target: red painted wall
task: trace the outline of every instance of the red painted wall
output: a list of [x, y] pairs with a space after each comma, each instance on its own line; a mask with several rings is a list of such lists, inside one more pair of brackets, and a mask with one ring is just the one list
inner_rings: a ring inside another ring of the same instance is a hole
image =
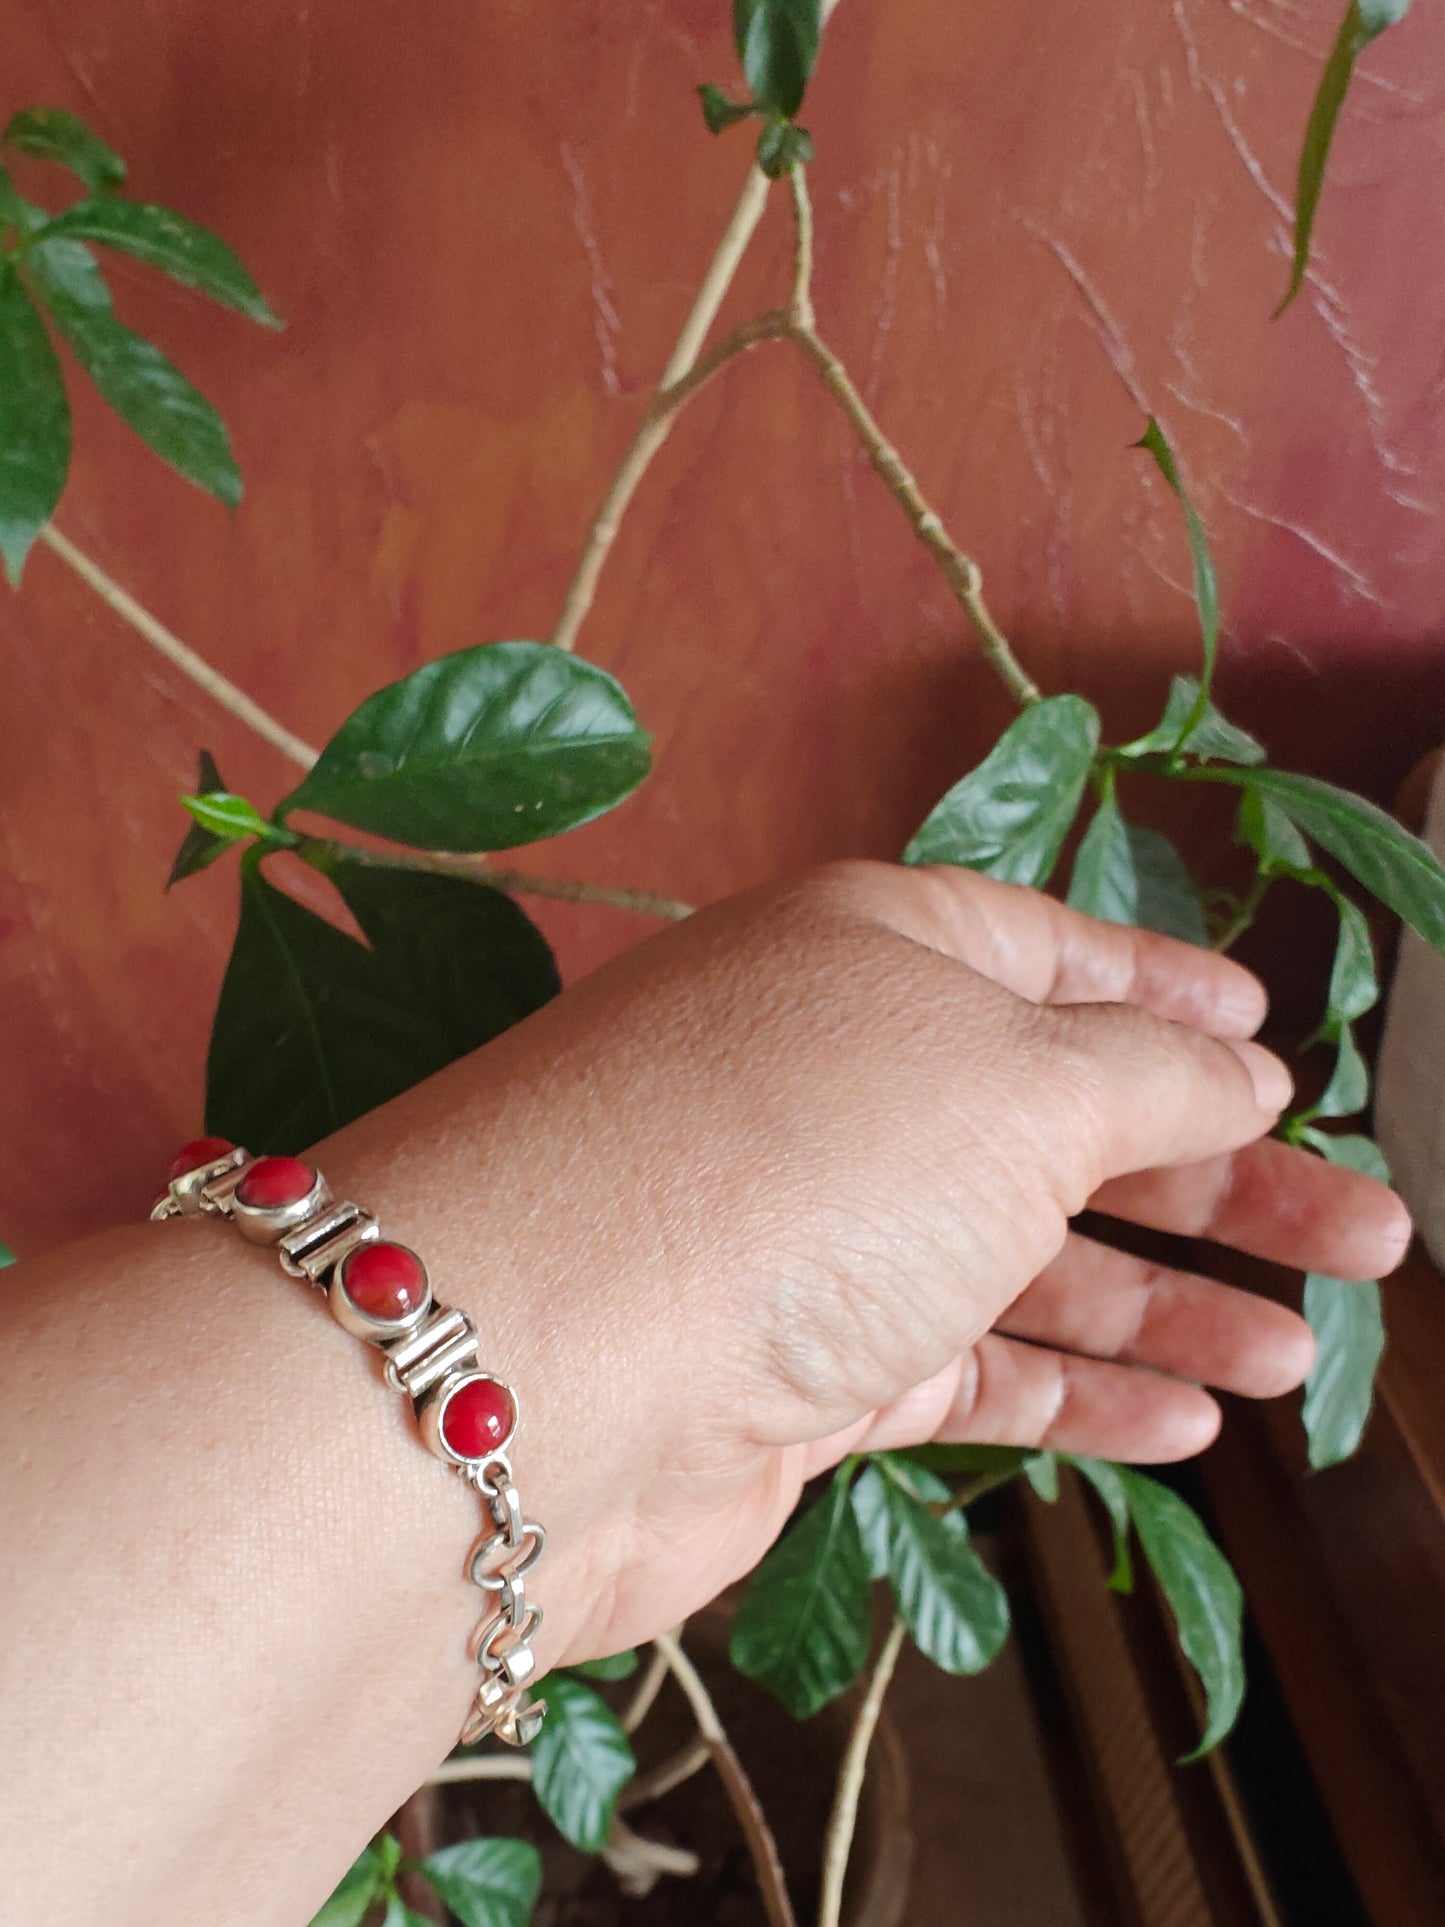
[[[1042, 682], [1094, 695], [1113, 735], [1144, 725], [1197, 647], [1178, 512], [1131, 442], [1151, 408], [1174, 440], [1216, 545], [1228, 630], [1220, 685], [1227, 705], [1287, 759], [1388, 795], [1418, 753], [1445, 734], [1441, 311], [1445, 311], [1445, 13], [1424, 6], [1371, 50], [1342, 123], [1310, 290], [1277, 324], [1295, 153], [1336, 8], [1261, 0], [1126, 0], [1007, 10], [843, 0], [806, 113], [818, 145], [819, 317], [954, 531], [984, 561], [994, 605]], [[211, 661], [314, 742], [377, 684], [463, 643], [549, 631], [580, 539], [738, 191], [748, 136], [707, 137], [691, 88], [734, 76], [722, 0], [538, 9], [519, 0], [357, 8], [340, 0], [257, 0], [247, 7], [18, 0], [0, 31], [1, 106], [70, 104], [129, 157], [135, 193], [172, 202], [234, 242], [290, 325], [275, 337], [120, 264], [123, 314], [159, 339], [232, 421], [248, 490], [234, 520], [144, 455], [77, 387], [79, 455], [58, 524]], [[640, 493], [582, 647], [623, 677], [659, 742], [656, 777], [617, 817], [527, 861], [701, 900], [831, 852], [891, 853], [1008, 716], [947, 594], [803, 366], [775, 344], [730, 370], [692, 409]], [[43, 551], [16, 595], [0, 587], [0, 1232], [24, 1251], [145, 1205], [163, 1149], [197, 1122], [204, 1037], [233, 915], [234, 877], [220, 872], [161, 895], [198, 746], [212, 747], [229, 782], [269, 803], [291, 774], [113, 618]], [[728, 313], [774, 304], [785, 286], [790, 238], [782, 200], [768, 217]], [[543, 915], [573, 972], [637, 932], [616, 915], [568, 908]], [[1206, 868], [1225, 834], [1196, 825]]]

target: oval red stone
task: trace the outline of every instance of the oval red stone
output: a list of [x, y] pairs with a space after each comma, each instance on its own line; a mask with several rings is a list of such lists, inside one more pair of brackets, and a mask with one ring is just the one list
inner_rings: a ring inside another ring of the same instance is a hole
[[479, 1377], [463, 1381], [447, 1402], [441, 1418], [440, 1429], [444, 1443], [460, 1459], [479, 1459], [502, 1448], [513, 1432], [516, 1422], [516, 1406], [509, 1389], [494, 1378]]
[[399, 1321], [420, 1308], [427, 1296], [427, 1277], [420, 1259], [405, 1246], [378, 1240], [361, 1246], [347, 1256], [342, 1269], [342, 1281], [345, 1293], [355, 1307], [370, 1318], [386, 1321]]
[[253, 1209], [272, 1210], [285, 1208], [306, 1198], [315, 1183], [315, 1173], [305, 1162], [291, 1157], [269, 1156], [260, 1159], [250, 1167], [236, 1188], [235, 1196], [240, 1203]]
[[179, 1149], [169, 1167], [169, 1179], [173, 1181], [205, 1165], [215, 1162], [229, 1154], [235, 1147], [230, 1141], [220, 1137], [203, 1137], [188, 1142]]

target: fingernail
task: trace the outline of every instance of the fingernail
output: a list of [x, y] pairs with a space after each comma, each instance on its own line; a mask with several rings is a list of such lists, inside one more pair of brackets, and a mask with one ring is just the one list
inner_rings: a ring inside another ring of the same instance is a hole
[[1251, 1041], [1231, 1041], [1230, 1046], [1247, 1069], [1254, 1089], [1256, 1103], [1260, 1110], [1273, 1115], [1283, 1112], [1294, 1092], [1294, 1080], [1285, 1063], [1271, 1051]]

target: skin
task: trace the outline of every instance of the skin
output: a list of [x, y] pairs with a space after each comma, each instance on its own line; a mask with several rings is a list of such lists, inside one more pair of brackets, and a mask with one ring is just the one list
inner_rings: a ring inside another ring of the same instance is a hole
[[[1207, 1446], [1220, 1419], [1208, 1387], [1259, 1398], [1291, 1390], [1311, 1363], [1309, 1329], [1283, 1306], [1135, 1259], [1069, 1229], [1083, 1207], [1344, 1277], [1377, 1277], [1404, 1254], [1410, 1223], [1385, 1186], [1264, 1139], [1291, 1093], [1288, 1071], [1251, 1039], [1265, 1012], [1263, 988], [1234, 963], [1151, 935], [1093, 923], [1040, 896], [961, 872], [844, 865], [729, 901], [637, 948], [486, 1048], [316, 1148], [326, 1176], [426, 1255], [439, 1294], [477, 1319], [485, 1360], [518, 1388], [524, 1417], [514, 1457], [525, 1504], [552, 1536], [531, 1591], [548, 1609], [538, 1651], [546, 1665], [614, 1652], [675, 1624], [760, 1559], [811, 1477], [852, 1451], [941, 1439], [1039, 1445], [1140, 1462], [1175, 1460]], [[302, 1927], [363, 1844], [453, 1745], [475, 1682], [464, 1648], [480, 1602], [461, 1574], [478, 1526], [475, 1499], [420, 1447], [370, 1348], [338, 1332], [318, 1299], [223, 1226], [193, 1222], [130, 1227], [12, 1271], [0, 1296], [0, 1539], [11, 1550], [0, 1600], [0, 1773], [7, 1820], [6, 1917], [28, 1922]]]

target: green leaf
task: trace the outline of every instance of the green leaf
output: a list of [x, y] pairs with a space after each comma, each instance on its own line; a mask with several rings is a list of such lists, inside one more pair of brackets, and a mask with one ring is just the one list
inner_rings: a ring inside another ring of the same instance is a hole
[[[175, 857], [166, 885], [167, 890], [177, 882], [206, 868], [232, 847], [232, 840], [227, 836], [215, 834], [193, 820]], [[201, 749], [199, 759], [196, 792], [201, 794], [224, 791], [226, 787], [210, 751]]]
[[1241, 771], [1214, 767], [1194, 773], [1201, 778], [1240, 786], [1276, 804], [1298, 829], [1337, 859], [1360, 882], [1436, 948], [1445, 950], [1445, 872], [1427, 845], [1403, 829], [1393, 817], [1364, 798], [1311, 776], [1268, 768]]
[[584, 1853], [597, 1853], [606, 1841], [621, 1788], [634, 1776], [636, 1765], [631, 1745], [617, 1718], [591, 1688], [563, 1673], [550, 1678], [547, 1685], [548, 1716], [532, 1749], [534, 1790], [540, 1803], [564, 1837]]
[[869, 1577], [862, 1542], [849, 1494], [846, 1467], [836, 1475], [827, 1494], [810, 1508], [776, 1544], [755, 1571], [733, 1624], [730, 1646], [732, 1661], [739, 1671], [769, 1688], [795, 1718], [807, 1718], [848, 1688], [866, 1661], [870, 1631]]
[[203, 829], [228, 841], [237, 841], [250, 836], [269, 838], [274, 835], [274, 828], [247, 799], [222, 789], [181, 796], [181, 805]]
[[90, 241], [122, 251], [252, 320], [276, 329], [283, 325], [264, 300], [256, 284], [232, 249], [210, 230], [160, 206], [111, 198], [103, 198], [74, 204], [40, 230], [40, 238]]
[[123, 160], [71, 112], [64, 109], [27, 109], [17, 113], [9, 122], [2, 137], [5, 143], [31, 156], [59, 162], [77, 175], [93, 195], [119, 186], [127, 175]]
[[1205, 1730], [1189, 1759], [1197, 1758], [1220, 1742], [1234, 1726], [1244, 1693], [1244, 1666], [1242, 1645], [1243, 1595], [1234, 1572], [1192, 1508], [1172, 1490], [1132, 1468], [1117, 1467], [1142, 1549], [1174, 1615], [1180, 1647], [1198, 1674], [1205, 1693], [1207, 1710]]
[[566, 1670], [582, 1678], [605, 1682], [624, 1680], [635, 1674], [639, 1663], [636, 1651], [629, 1649], [616, 1654], [582, 1662], [573, 1662]]
[[733, 102], [723, 90], [713, 84], [704, 84], [697, 88], [706, 127], [714, 135], [720, 134], [737, 123], [752, 116], [757, 111], [751, 102]]
[[310, 1927], [359, 1927], [374, 1900], [378, 1897], [386, 1877], [383, 1862], [376, 1846], [369, 1845], [355, 1861], [330, 1898], [313, 1918]]
[[17, 587], [29, 549], [60, 499], [67, 475], [71, 449], [71, 417], [59, 364], [39, 315], [12, 265], [0, 260], [0, 555], [10, 582]]
[[1058, 1458], [1052, 1451], [1039, 1451], [1026, 1461], [1023, 1470], [1028, 1483], [1037, 1496], [1046, 1503], [1053, 1504], [1058, 1500], [1059, 1491]]
[[1147, 733], [1113, 752], [1118, 757], [1132, 759], [1155, 754], [1173, 754], [1193, 715], [1198, 717], [1187, 737], [1188, 752], [1203, 761], [1215, 760], [1250, 766], [1264, 761], [1267, 752], [1255, 737], [1227, 720], [1208, 697], [1200, 706], [1200, 685], [1196, 677], [1174, 676], [1160, 723]]
[[768, 113], [791, 118], [800, 108], [817, 59], [822, 24], [820, 0], [734, 0], [733, 15], [735, 44], [756, 105]]
[[930, 1443], [922, 1446], [910, 1448], [902, 1456], [912, 1466], [943, 1474], [992, 1475], [1007, 1476], [1023, 1470], [1027, 1462], [1034, 1454], [1034, 1449], [998, 1446]]
[[1215, 671], [1220, 626], [1217, 581], [1203, 525], [1181, 482], [1173, 450], [1155, 418], [1150, 415], [1144, 436], [1135, 446], [1146, 450], [1153, 458], [1165, 480], [1181, 504], [1192, 558], [1194, 594], [1202, 635], [1202, 673], [1191, 710], [1184, 715], [1174, 748], [1175, 754], [1187, 746], [1204, 718]]
[[1145, 927], [1204, 947], [1209, 942], [1199, 895], [1175, 847], [1162, 834], [1127, 823], [1111, 796], [1104, 798], [1078, 847], [1067, 900], [1072, 907], [1109, 922]]
[[254, 847], [243, 860], [241, 916], [215, 1019], [207, 1065], [206, 1129], [274, 1151], [295, 1153], [484, 1043], [546, 1001], [560, 986], [546, 941], [514, 903], [496, 891], [470, 881], [320, 858], [369, 941], [363, 945], [267, 882]]
[[5, 1243], [0, 1243], [0, 1269], [7, 1268], [16, 1263], [16, 1255]]
[[398, 1894], [393, 1893], [388, 1902], [387, 1909], [382, 1922], [382, 1927], [432, 1927], [432, 1923], [409, 1907]]
[[1329, 1133], [1305, 1126], [1298, 1134], [1300, 1140], [1331, 1161], [1386, 1183], [1390, 1183], [1391, 1175], [1388, 1163], [1378, 1146], [1371, 1138], [1359, 1134]]
[[1236, 840], [1255, 852], [1261, 871], [1267, 874], [1308, 872], [1312, 866], [1311, 851], [1291, 820], [1276, 802], [1254, 790], [1246, 790], [1241, 798], [1236, 828]]
[[1006, 1594], [970, 1545], [967, 1521], [961, 1510], [939, 1516], [907, 1495], [893, 1480], [885, 1480], [889, 1501], [890, 1581], [899, 1612], [915, 1644], [935, 1664], [950, 1674], [975, 1674], [988, 1666], [1006, 1641], [1010, 1622]]
[[1374, 1007], [1380, 997], [1372, 942], [1366, 918], [1357, 905], [1340, 894], [1332, 892], [1340, 918], [1340, 927], [1327, 996], [1326, 1032], [1337, 1035], [1341, 1027], [1355, 1021]]
[[465, 1927], [526, 1927], [541, 1890], [541, 1861], [535, 1848], [523, 1840], [495, 1838], [464, 1842], [437, 1850], [419, 1864], [441, 1899]]
[[1009, 881], [1038, 886], [1047, 881], [1076, 814], [1099, 740], [1099, 717], [1092, 705], [1079, 696], [1065, 695], [1041, 700], [1028, 706], [1005, 731], [985, 760], [953, 787], [929, 815], [903, 854], [905, 864], [942, 863], [966, 866]]
[[620, 685], [605, 672], [565, 651], [528, 640], [479, 645], [441, 658], [369, 696], [326, 745], [319, 760], [276, 814], [304, 808], [418, 847], [462, 851], [504, 849], [557, 835], [611, 810], [640, 783], [650, 767], [649, 741]]
[[1316, 1359], [1306, 1382], [1303, 1412], [1311, 1468], [1319, 1470], [1350, 1458], [1359, 1445], [1371, 1409], [1375, 1376], [1386, 1343], [1380, 1289], [1377, 1282], [1354, 1282], [1311, 1273], [1304, 1282], [1303, 1311], [1316, 1339]]
[[759, 168], [770, 179], [781, 179], [796, 165], [805, 165], [814, 159], [814, 147], [811, 136], [806, 129], [793, 123], [773, 120], [766, 124], [759, 135], [757, 161]]
[[104, 400], [165, 463], [230, 508], [238, 506], [243, 488], [225, 424], [217, 412], [159, 349], [123, 325], [112, 313], [98, 269], [86, 274], [77, 243], [65, 242], [67, 253], [53, 254], [53, 241], [33, 247], [27, 264], [48, 309]]
[[1133, 1575], [1129, 1544], [1131, 1523], [1128, 1495], [1118, 1467], [1110, 1462], [1067, 1454], [1064, 1459], [1091, 1485], [1106, 1508], [1113, 1530], [1115, 1565], [1107, 1583], [1113, 1591], [1126, 1594], [1133, 1590]]
[[1325, 168], [1341, 106], [1348, 91], [1357, 55], [1381, 32], [1404, 17], [1411, 0], [1354, 0], [1347, 10], [1325, 66], [1309, 115], [1298, 167], [1292, 265], [1286, 292], [1273, 318], [1277, 318], [1292, 303], [1302, 287], [1308, 267], [1313, 226], [1323, 183]]
[[1309, 1112], [1308, 1116], [1331, 1118], [1350, 1116], [1363, 1110], [1369, 1099], [1369, 1070], [1355, 1043], [1351, 1028], [1345, 1024], [1339, 1031], [1335, 1066], [1324, 1091]]

